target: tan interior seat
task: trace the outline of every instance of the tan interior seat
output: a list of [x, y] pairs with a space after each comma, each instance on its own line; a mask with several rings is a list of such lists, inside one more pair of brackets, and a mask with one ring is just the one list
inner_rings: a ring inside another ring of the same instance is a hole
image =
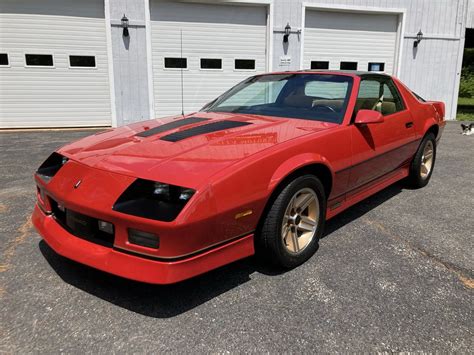
[[393, 102], [384, 101], [382, 105], [382, 113], [383, 115], [387, 115], [392, 114], [396, 112], [396, 104]]
[[382, 105], [376, 105], [378, 99], [374, 98], [367, 98], [365, 99], [357, 99], [355, 107], [356, 112], [360, 110], [360, 109], [364, 109], [371, 110], [376, 106], [376, 107], [375, 110], [380, 112], [384, 115], [388, 115], [396, 112], [396, 104], [393, 102], [387, 101], [383, 101]]

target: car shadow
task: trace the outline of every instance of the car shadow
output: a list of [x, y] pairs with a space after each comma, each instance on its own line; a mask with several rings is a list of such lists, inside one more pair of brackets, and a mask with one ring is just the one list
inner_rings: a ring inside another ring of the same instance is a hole
[[375, 194], [344, 211], [326, 222], [325, 232], [322, 238], [326, 238], [343, 226], [359, 218], [400, 193], [404, 190], [410, 190], [411, 188], [406, 186], [405, 181], [400, 181]]
[[[167, 318], [175, 316], [190, 310], [218, 296], [251, 280], [253, 274], [258, 273], [270, 276], [278, 275], [286, 271], [278, 270], [269, 266], [255, 257], [251, 257], [241, 260], [186, 281], [171, 285], [152, 285], [133, 281], [114, 276], [72, 261], [61, 256], [54, 252], [44, 241], [39, 241], [39, 248], [46, 260], [63, 281], [86, 292], [118, 306], [143, 315], [156, 318]], [[400, 193], [404, 188], [401, 183], [397, 183], [372, 196], [335, 217], [327, 222], [323, 238], [327, 238], [340, 228], [370, 211]]]

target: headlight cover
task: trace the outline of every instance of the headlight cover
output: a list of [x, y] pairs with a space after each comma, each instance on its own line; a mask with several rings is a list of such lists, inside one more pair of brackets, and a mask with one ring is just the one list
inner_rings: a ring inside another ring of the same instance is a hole
[[125, 190], [115, 203], [113, 207], [114, 211], [149, 219], [161, 221], [170, 222], [174, 220], [194, 194], [195, 190], [188, 188], [147, 180], [141, 179], [137, 179]]
[[68, 160], [67, 158], [55, 152], [54, 152], [43, 162], [36, 172], [37, 175], [46, 183], [48, 183], [60, 169]]

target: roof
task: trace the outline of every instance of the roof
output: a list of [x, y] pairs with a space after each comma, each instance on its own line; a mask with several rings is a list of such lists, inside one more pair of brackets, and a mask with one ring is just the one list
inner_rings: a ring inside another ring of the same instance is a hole
[[347, 70], [323, 70], [317, 69], [319, 70], [311, 69], [305, 69], [297, 71], [300, 72], [322, 73], [328, 74], [326, 73], [337, 74], [351, 74], [357, 76], [367, 76], [365, 75], [381, 76], [390, 77], [390, 75], [384, 73], [378, 72], [365, 71]]
[[292, 70], [281, 72], [275, 72], [260, 74], [256, 76], [275, 74], [293, 74], [314, 73], [329, 74], [338, 75], [342, 75], [340, 74], [346, 75], [363, 77], [364, 76], [380, 76], [388, 78], [392, 77], [391, 75], [379, 72], [364, 71], [342, 70], [325, 70], [317, 69], [319, 70], [311, 69], [304, 69], [300, 70]]

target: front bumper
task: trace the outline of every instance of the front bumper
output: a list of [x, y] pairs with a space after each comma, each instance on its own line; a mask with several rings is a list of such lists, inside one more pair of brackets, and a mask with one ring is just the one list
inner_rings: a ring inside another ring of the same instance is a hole
[[37, 230], [49, 246], [59, 254], [69, 259], [112, 274], [137, 281], [155, 284], [169, 284], [178, 282], [198, 275], [254, 254], [253, 233], [203, 252], [174, 261], [156, 260], [128, 254], [118, 250], [93, 243], [77, 237], [69, 233], [57, 223], [51, 215], [46, 215], [36, 204], [32, 217], [32, 221]]

